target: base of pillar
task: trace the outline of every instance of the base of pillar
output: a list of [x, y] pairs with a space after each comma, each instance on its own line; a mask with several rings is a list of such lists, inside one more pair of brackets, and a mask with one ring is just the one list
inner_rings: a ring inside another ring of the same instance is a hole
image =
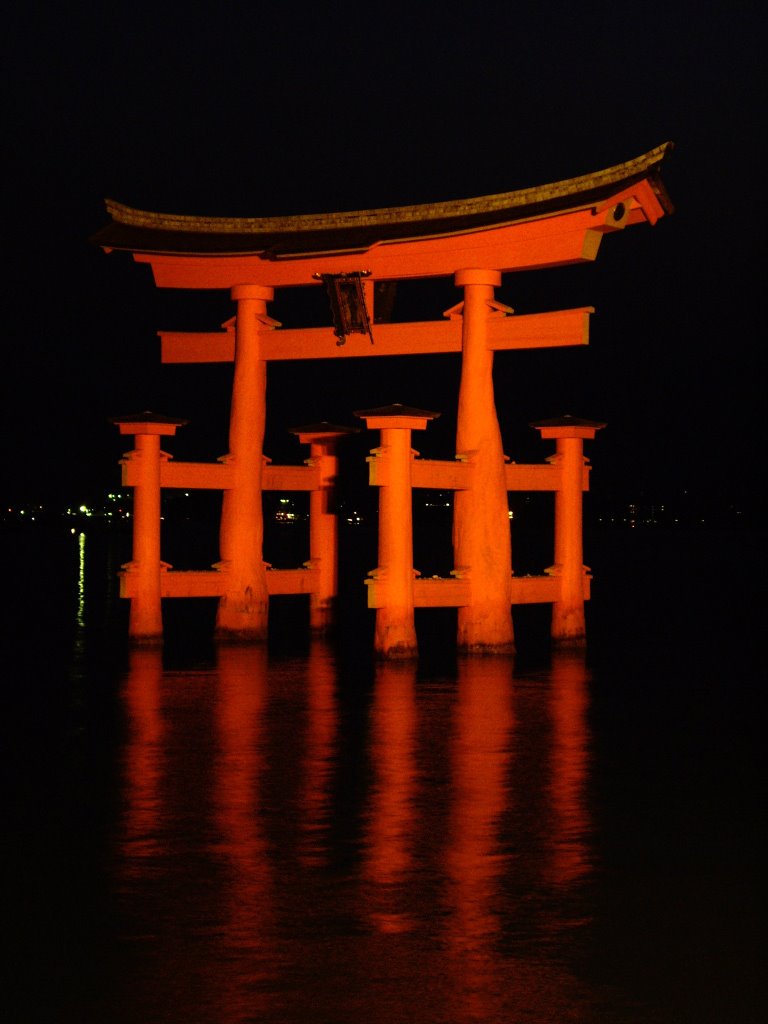
[[319, 608], [314, 608], [310, 607], [310, 631], [312, 635], [318, 637], [327, 636], [335, 631], [336, 623], [336, 609], [335, 600]]
[[385, 650], [375, 649], [375, 655], [378, 660], [393, 660], [402, 661], [412, 659], [418, 659], [418, 647], [403, 645], [392, 646]]
[[553, 646], [560, 650], [575, 649], [582, 649], [586, 647], [587, 641], [585, 634], [570, 636], [557, 636], [553, 635], [551, 636]]
[[261, 599], [256, 599], [249, 587], [244, 593], [238, 592], [221, 596], [216, 619], [215, 634], [216, 640], [244, 643], [260, 642], [268, 640], [269, 601], [266, 595]]
[[214, 633], [214, 638], [218, 643], [227, 644], [259, 644], [266, 643], [268, 638], [266, 630], [248, 629], [230, 629], [221, 627], [217, 627]]
[[552, 613], [551, 636], [553, 643], [559, 647], [583, 647], [586, 643], [586, 632], [584, 606], [582, 602], [574, 603], [573, 605], [554, 603]]
[[457, 643], [457, 652], [462, 655], [483, 656], [509, 656], [516, 654], [516, 648], [514, 642], [499, 644], [476, 643], [466, 644]]
[[162, 633], [142, 634], [135, 634], [133, 635], [129, 633], [128, 641], [131, 646], [146, 648], [151, 647], [158, 647], [163, 646], [164, 638]]
[[321, 641], [330, 641], [335, 639], [338, 634], [338, 627], [333, 623], [323, 627], [310, 626], [309, 633], [311, 639]]
[[483, 607], [471, 605], [459, 608], [457, 638], [457, 650], [462, 653], [471, 654], [507, 655], [515, 653], [514, 631], [510, 606], [487, 605]]
[[418, 657], [418, 645], [413, 620], [413, 609], [397, 610], [386, 608], [379, 608], [377, 612], [374, 640], [374, 651], [377, 658], [389, 660], [403, 660]]

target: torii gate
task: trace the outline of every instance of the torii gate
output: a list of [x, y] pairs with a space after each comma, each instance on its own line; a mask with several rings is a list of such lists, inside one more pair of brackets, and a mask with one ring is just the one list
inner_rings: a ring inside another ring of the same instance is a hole
[[[565, 576], [555, 565], [545, 595], [533, 600], [553, 601], [555, 612], [552, 634], [558, 641], [582, 643], [584, 599], [589, 578], [580, 563], [580, 490], [586, 485], [581, 443], [602, 425], [587, 421], [541, 423], [542, 436], [557, 437], [561, 468], [544, 484], [542, 474], [553, 467], [514, 467], [506, 465], [495, 407], [492, 374], [494, 351], [587, 344], [590, 307], [522, 316], [495, 300], [502, 273], [594, 260], [604, 234], [646, 221], [652, 225], [672, 208], [659, 176], [659, 166], [671, 146], [669, 143], [618, 166], [549, 185], [472, 199], [365, 211], [272, 218], [185, 217], [134, 210], [112, 201], [106, 201], [112, 219], [93, 239], [106, 251], [128, 250], [137, 262], [150, 263], [157, 287], [228, 290], [237, 306], [237, 314], [217, 333], [161, 332], [163, 363], [234, 361], [229, 452], [218, 464], [173, 464], [154, 447], [147, 457], [158, 464], [150, 476], [138, 472], [141, 448], [129, 455], [123, 482], [159, 481], [159, 486], [222, 488], [221, 561], [210, 574], [165, 573], [151, 544], [153, 573], [159, 577], [149, 622], [132, 617], [133, 639], [151, 639], [160, 633], [159, 596], [218, 594], [217, 635], [236, 639], [261, 640], [266, 637], [269, 593], [297, 591], [278, 589], [262, 558], [262, 491], [270, 486], [319, 490], [318, 470], [314, 467], [265, 467], [266, 364], [272, 360], [373, 357], [448, 352], [462, 353], [455, 461], [418, 469], [429, 486], [455, 490], [453, 595], [435, 602], [458, 606], [458, 649], [472, 653], [505, 652], [514, 649], [511, 604], [520, 598], [520, 580], [513, 584], [507, 489], [554, 489], [559, 494], [561, 555], [565, 538], [578, 520], [579, 543], [569, 548], [569, 569]], [[375, 323], [375, 344], [347, 335], [370, 333], [376, 282], [452, 275], [463, 299], [436, 322]], [[337, 317], [335, 327], [285, 329], [268, 315], [275, 289], [325, 282]], [[377, 650], [384, 656], [408, 655], [416, 649], [411, 626], [404, 622], [377, 635]], [[161, 417], [122, 417], [121, 431], [139, 436], [168, 434], [176, 429]], [[383, 409], [360, 413], [372, 427], [382, 429], [385, 449], [403, 440]], [[385, 572], [375, 571], [368, 601], [376, 608], [392, 607]], [[411, 409], [400, 425], [401, 431], [423, 426], [432, 414]], [[565, 513], [562, 495], [578, 481], [578, 516]], [[137, 604], [138, 585], [129, 570], [122, 589]], [[574, 583], [573, 550], [578, 552], [578, 579]]]

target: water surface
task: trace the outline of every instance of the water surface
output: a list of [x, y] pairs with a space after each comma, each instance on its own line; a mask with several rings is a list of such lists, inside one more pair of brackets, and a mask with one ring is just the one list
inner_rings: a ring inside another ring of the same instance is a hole
[[[114, 547], [98, 536], [46, 541], [52, 584], [42, 592], [28, 572], [29, 540], [15, 538], [7, 557], [17, 560], [17, 598], [9, 639], [16, 655], [6, 683], [8, 908], [13, 1021], [238, 1024], [242, 1022], [567, 1022], [637, 1024], [762, 1020], [760, 894], [764, 835], [758, 783], [761, 764], [757, 616], [745, 569], [758, 541], [748, 536], [721, 538], [717, 548], [700, 536], [636, 539], [624, 534], [599, 543], [587, 654], [550, 652], [541, 608], [515, 615], [521, 653], [517, 658], [457, 659], [450, 640], [450, 614], [420, 615], [421, 662], [377, 665], [370, 656], [370, 620], [364, 610], [344, 623], [338, 643], [309, 642], [300, 603], [277, 609], [269, 647], [216, 646], [209, 637], [210, 609], [194, 601], [169, 613], [166, 649], [128, 650], [124, 611], [114, 593]], [[45, 606], [46, 630], [30, 620], [30, 601]]]

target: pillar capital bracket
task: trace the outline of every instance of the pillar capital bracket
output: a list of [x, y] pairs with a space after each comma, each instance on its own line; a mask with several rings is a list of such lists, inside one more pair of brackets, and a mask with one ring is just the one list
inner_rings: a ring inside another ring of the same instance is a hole
[[146, 410], [141, 413], [110, 417], [110, 421], [119, 428], [121, 434], [132, 435], [148, 434], [172, 436], [176, 434], [176, 429], [187, 424], [187, 420], [166, 416]]
[[457, 287], [469, 285], [483, 285], [497, 287], [501, 285], [501, 272], [497, 270], [483, 269], [467, 268], [456, 271], [454, 280]]
[[231, 296], [233, 300], [250, 299], [265, 301], [272, 301], [274, 297], [274, 288], [270, 286], [266, 286], [257, 284], [238, 284], [231, 287]]
[[491, 311], [490, 316], [496, 318], [504, 318], [511, 315], [515, 312], [513, 308], [494, 299], [489, 299], [486, 303]]
[[585, 419], [567, 414], [559, 417], [531, 422], [530, 426], [539, 431], [543, 439], [573, 438], [594, 439], [596, 432], [606, 426], [604, 422]]

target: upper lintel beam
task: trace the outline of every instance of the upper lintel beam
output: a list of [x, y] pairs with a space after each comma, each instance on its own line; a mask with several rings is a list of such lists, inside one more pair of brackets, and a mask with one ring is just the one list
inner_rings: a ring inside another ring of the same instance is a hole
[[370, 280], [399, 280], [454, 275], [457, 270], [468, 267], [493, 269], [503, 272], [541, 268], [595, 260], [603, 233], [624, 228], [629, 218], [613, 213], [619, 204], [608, 199], [599, 207], [590, 207], [468, 232], [376, 243], [360, 251], [300, 254], [285, 258], [267, 259], [264, 254], [181, 255], [135, 252], [134, 259], [151, 264], [156, 284], [160, 287], [203, 289], [229, 289], [244, 282], [273, 287], [311, 285], [319, 275], [366, 271]]

